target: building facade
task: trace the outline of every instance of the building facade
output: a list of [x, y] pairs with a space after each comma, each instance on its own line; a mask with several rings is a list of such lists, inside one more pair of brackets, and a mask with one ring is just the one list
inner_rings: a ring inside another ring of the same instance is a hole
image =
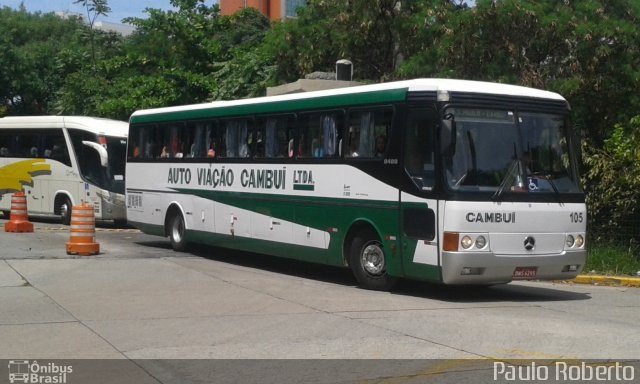
[[255, 8], [271, 20], [279, 20], [296, 16], [296, 9], [306, 5], [306, 0], [219, 0], [219, 4], [222, 15], [230, 15], [244, 8], [249, 7]]

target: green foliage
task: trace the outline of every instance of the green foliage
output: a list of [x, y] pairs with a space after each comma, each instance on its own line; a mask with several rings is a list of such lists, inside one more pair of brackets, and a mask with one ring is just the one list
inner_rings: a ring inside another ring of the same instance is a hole
[[69, 76], [59, 91], [55, 106], [57, 113], [77, 113], [110, 117], [127, 120], [131, 113], [138, 109], [178, 105], [261, 94], [272, 77], [273, 67], [269, 58], [259, 47], [269, 26], [268, 20], [254, 9], [246, 9], [232, 16], [220, 17], [218, 5], [206, 6], [203, 0], [171, 1], [178, 11], [165, 11], [147, 8], [148, 19], [128, 19], [138, 28], [134, 34], [117, 46], [118, 51], [109, 57], [99, 61], [95, 68], [82, 68], [73, 76]]
[[0, 106], [0, 114], [19, 115], [44, 114], [49, 112], [49, 105], [55, 92], [61, 85], [67, 76], [78, 68], [74, 63], [88, 51], [87, 46], [82, 39], [82, 34], [86, 27], [77, 19], [64, 20], [52, 14], [30, 14], [23, 9], [15, 10], [5, 7], [0, 10]]
[[620, 231], [630, 232], [623, 243], [630, 241], [640, 243], [640, 234], [637, 229], [640, 225], [640, 208], [637, 203], [640, 199], [640, 148], [638, 144], [640, 137], [640, 114], [630, 120], [627, 124], [616, 124], [612, 134], [604, 142], [603, 148], [596, 148], [585, 146], [584, 160], [587, 170], [584, 177], [587, 188], [587, 201], [593, 234], [603, 239], [611, 239], [618, 240]]
[[597, 274], [618, 276], [623, 275], [636, 275], [640, 270], [640, 246], [636, 243], [629, 246], [619, 246], [597, 243], [594, 245], [590, 245], [588, 249], [588, 255], [587, 262], [584, 269], [585, 274], [593, 272]]
[[297, 18], [283, 23], [277, 23], [266, 39], [266, 47], [271, 55], [276, 58], [278, 78], [285, 81], [292, 81], [314, 71], [331, 71], [335, 69], [335, 62], [340, 59], [350, 59], [354, 64], [354, 77], [358, 79], [379, 81], [392, 78], [398, 58], [399, 25], [404, 14], [398, 0], [355, 0], [346, 2], [341, 0], [309, 0], [305, 8], [300, 9]]

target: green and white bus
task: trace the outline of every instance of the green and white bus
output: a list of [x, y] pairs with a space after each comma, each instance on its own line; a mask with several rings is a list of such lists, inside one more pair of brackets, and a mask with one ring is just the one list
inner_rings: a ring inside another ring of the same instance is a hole
[[113, 220], [119, 224], [126, 222], [126, 214], [124, 188], [124, 176], [126, 156], [128, 124], [122, 121], [80, 116], [25, 116], [0, 118], [0, 208], [7, 218], [11, 205], [11, 196], [14, 192], [23, 190], [27, 198], [28, 215], [33, 216], [58, 216], [65, 225], [70, 223], [72, 206], [84, 202], [92, 206], [97, 220]]
[[169, 237], [174, 249], [181, 252], [192, 242], [351, 268], [362, 288], [388, 290], [398, 277], [453, 284], [497, 284], [519, 279], [566, 279], [576, 277], [585, 263], [586, 210], [576, 168], [576, 140], [568, 124], [569, 104], [556, 93], [510, 85], [445, 79], [420, 79], [305, 93], [137, 111], [130, 118], [126, 189], [128, 221], [146, 233]]

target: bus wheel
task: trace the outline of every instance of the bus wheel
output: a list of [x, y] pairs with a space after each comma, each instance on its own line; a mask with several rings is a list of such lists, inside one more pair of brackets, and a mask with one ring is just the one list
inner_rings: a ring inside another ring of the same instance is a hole
[[67, 197], [63, 197], [60, 201], [59, 211], [61, 217], [61, 221], [63, 225], [70, 225], [72, 209], [72, 204], [69, 198]]
[[185, 239], [185, 224], [184, 219], [181, 213], [175, 212], [169, 221], [169, 225], [168, 230], [169, 236], [173, 250], [178, 252], [182, 252], [187, 250], [187, 243]]
[[353, 273], [360, 286], [365, 289], [385, 291], [391, 289], [395, 283], [397, 279], [387, 274], [384, 250], [381, 243], [375, 234], [368, 230], [359, 233], [353, 238], [350, 249], [350, 258], [349, 263]]

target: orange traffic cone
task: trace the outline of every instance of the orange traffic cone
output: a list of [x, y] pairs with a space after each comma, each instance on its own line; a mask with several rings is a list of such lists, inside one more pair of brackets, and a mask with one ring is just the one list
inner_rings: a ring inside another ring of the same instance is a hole
[[26, 195], [21, 191], [12, 194], [11, 205], [10, 218], [9, 222], [5, 223], [5, 232], [34, 232], [33, 224], [28, 221]]
[[72, 207], [70, 227], [70, 241], [66, 243], [66, 248], [67, 254], [79, 255], [86, 256], [98, 254], [100, 246], [95, 240], [95, 219], [93, 207], [85, 205], [84, 200], [81, 205]]

